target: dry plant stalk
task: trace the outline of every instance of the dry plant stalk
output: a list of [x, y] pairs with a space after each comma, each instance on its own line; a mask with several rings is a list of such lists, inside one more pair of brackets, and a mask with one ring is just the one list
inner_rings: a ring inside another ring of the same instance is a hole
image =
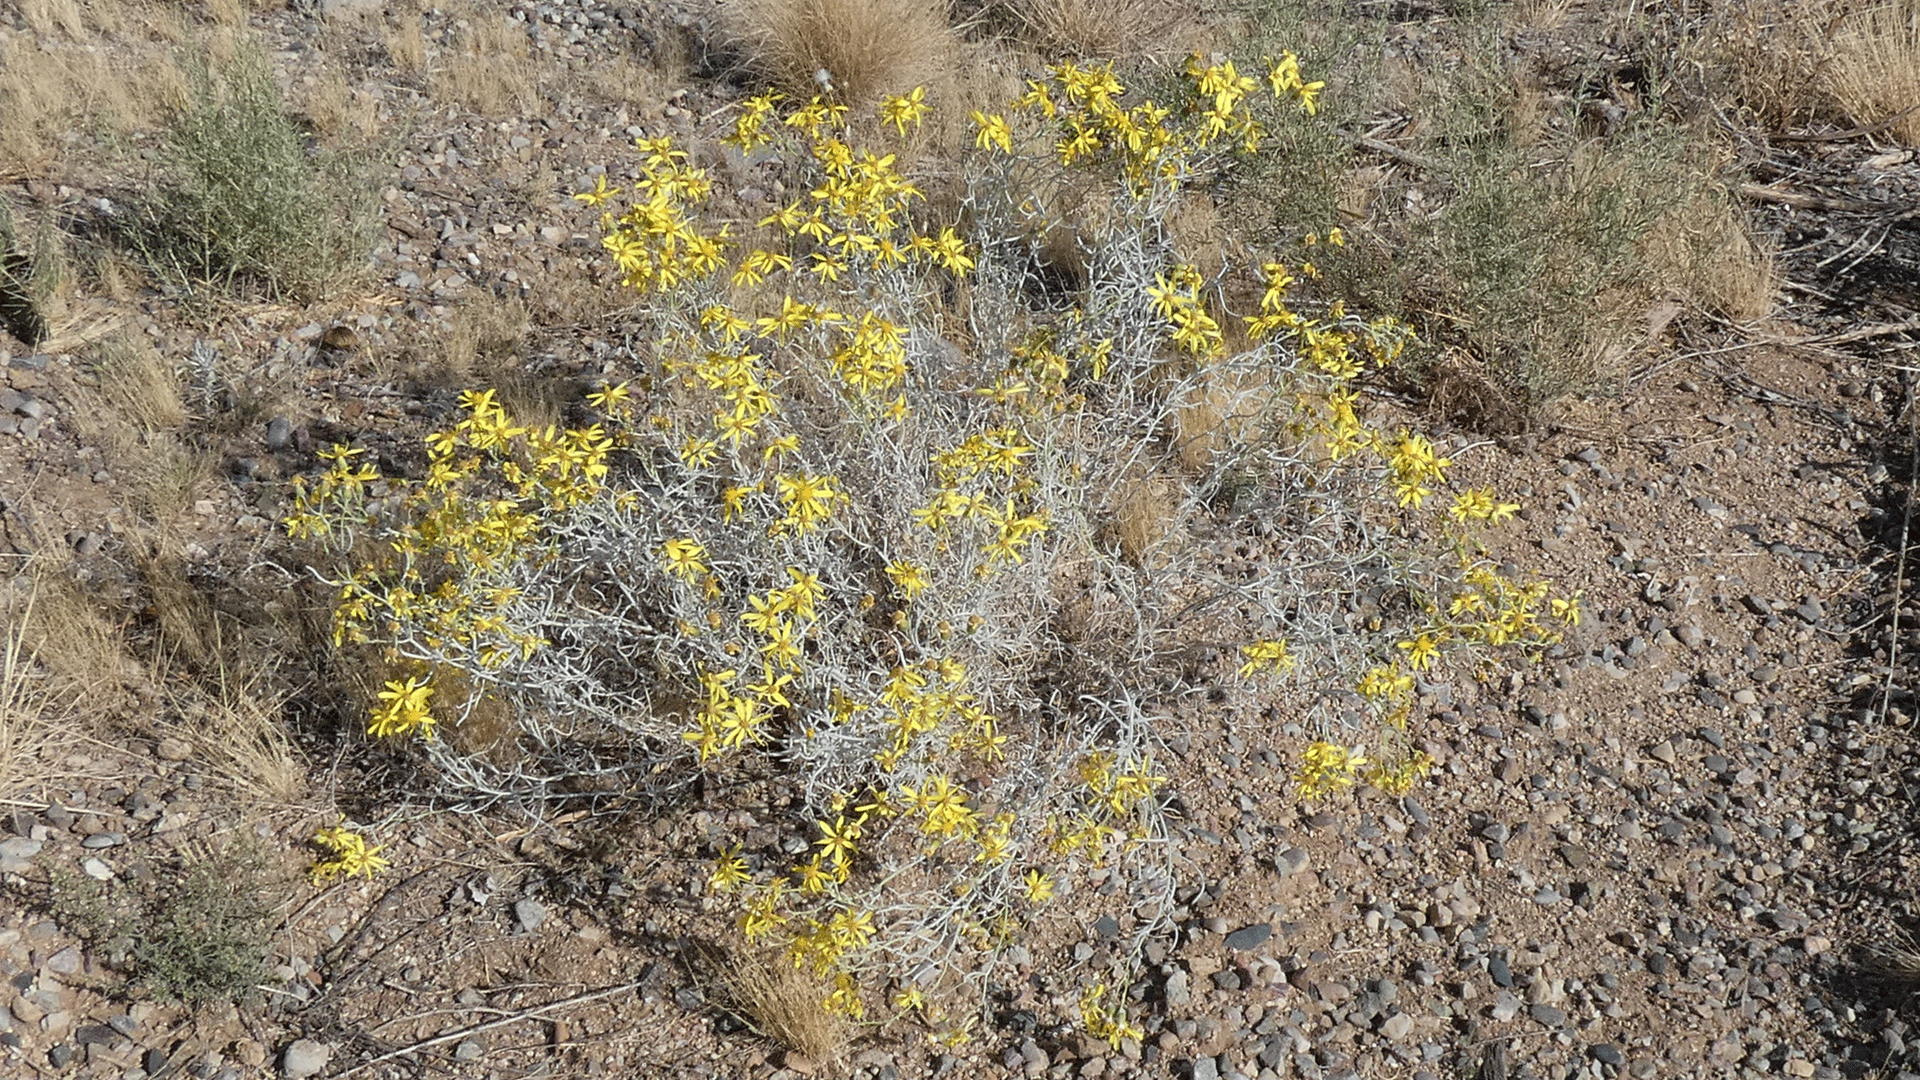
[[179, 381], [156, 350], [141, 340], [117, 336], [96, 346], [92, 367], [98, 376], [101, 396], [118, 417], [129, 421], [139, 433], [151, 433], [171, 430], [185, 423], [189, 414], [181, 399]]
[[1920, 145], [1920, 0], [1889, 0], [1853, 13], [1841, 21], [1826, 74], [1830, 92], [1857, 124], [1867, 127], [1892, 120], [1891, 132], [1908, 146]]
[[20, 5], [20, 13], [30, 28], [41, 35], [59, 33], [77, 42], [84, 42], [87, 38], [86, 25], [77, 0], [24, 0]]
[[404, 75], [417, 76], [425, 72], [426, 64], [426, 48], [420, 13], [416, 11], [403, 11], [396, 18], [394, 24], [386, 28], [383, 35], [383, 42], [390, 61]]
[[49, 686], [44, 673], [35, 669], [34, 650], [28, 647], [29, 627], [34, 615], [35, 597], [29, 596], [18, 610], [7, 612], [12, 622], [0, 644], [0, 802], [16, 802], [32, 794], [35, 781], [43, 777], [45, 764], [71, 737], [70, 697]]
[[215, 775], [235, 789], [255, 799], [276, 804], [296, 803], [306, 789], [306, 770], [281, 721], [285, 696], [271, 687], [268, 672], [257, 667], [242, 673], [217, 639], [212, 659], [193, 680], [158, 680], [168, 688], [168, 714], [179, 719], [156, 721], [151, 732], [157, 736], [171, 736], [189, 743], [197, 759], [211, 766]]

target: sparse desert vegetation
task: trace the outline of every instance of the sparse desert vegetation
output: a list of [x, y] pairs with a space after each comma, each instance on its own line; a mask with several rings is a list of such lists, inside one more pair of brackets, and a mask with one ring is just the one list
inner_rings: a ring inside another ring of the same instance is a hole
[[47, 1074], [924, 1076], [1851, 1075], [1919, 1067], [1904, 1038], [1914, 920], [1911, 675], [1920, 646], [1909, 556], [1916, 417], [1904, 355], [1920, 318], [1905, 203], [1920, 192], [1910, 3], [1479, 3], [712, 0], [289, 4], [34, 0], [0, 9], [0, 956], [0, 1057]]

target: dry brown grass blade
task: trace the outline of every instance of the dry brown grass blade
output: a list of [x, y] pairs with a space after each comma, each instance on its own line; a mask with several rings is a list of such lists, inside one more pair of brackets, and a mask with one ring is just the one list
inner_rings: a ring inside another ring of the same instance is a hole
[[1023, 31], [1022, 36], [1045, 51], [1080, 58], [1093, 57], [1114, 58], [1166, 48], [1168, 32], [1182, 21], [1182, 9], [1161, 0], [1009, 0], [1003, 5]]
[[152, 734], [180, 739], [192, 747], [195, 759], [206, 763], [220, 780], [255, 800], [284, 805], [297, 803], [306, 790], [307, 768], [288, 736], [283, 721], [284, 694], [272, 687], [268, 670], [257, 668], [242, 673], [222, 649], [212, 664], [190, 680], [167, 680], [165, 692], [170, 718], [155, 722]]

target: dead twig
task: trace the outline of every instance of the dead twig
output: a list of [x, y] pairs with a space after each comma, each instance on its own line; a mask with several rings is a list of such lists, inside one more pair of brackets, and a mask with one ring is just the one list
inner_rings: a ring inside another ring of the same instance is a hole
[[1807, 194], [1754, 183], [1740, 184], [1739, 192], [1745, 198], [1755, 201], [1773, 202], [1800, 209], [1870, 213], [1886, 208], [1875, 204], [1858, 200], [1837, 199]]
[[342, 1079], [399, 1057], [471, 1037], [529, 1019], [551, 1019], [547, 1014], [556, 1010], [578, 1006], [633, 990], [639, 987], [644, 980], [635, 980], [628, 983], [529, 1008], [497, 1019], [426, 1039], [392, 1051], [354, 1066], [339, 1074]]
[[1780, 142], [1840, 142], [1879, 133], [1887, 130], [1920, 107], [1920, 103], [1916, 103], [1876, 123], [1841, 132], [1809, 135], [1785, 133], [1775, 133], [1768, 136], [1771, 141]]

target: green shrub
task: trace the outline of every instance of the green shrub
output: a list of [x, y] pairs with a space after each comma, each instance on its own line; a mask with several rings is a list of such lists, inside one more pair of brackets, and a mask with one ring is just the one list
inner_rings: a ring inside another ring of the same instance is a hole
[[225, 61], [194, 53], [183, 58], [190, 88], [187, 102], [174, 112], [166, 129], [163, 184], [155, 200], [142, 207], [130, 240], [161, 278], [184, 288], [258, 293], [277, 298], [312, 299], [329, 285], [363, 265], [369, 250], [372, 201], [343, 156], [310, 155], [303, 135], [288, 114], [266, 54], [256, 43], [244, 42]]
[[52, 883], [54, 915], [88, 942], [88, 946], [157, 997], [194, 1003], [243, 997], [266, 980], [275, 905], [270, 896], [275, 884], [264, 852], [236, 845], [188, 852], [150, 885], [102, 882], [74, 874], [55, 875]]
[[[1165, 107], [1129, 94], [1108, 69], [1061, 64], [1004, 113], [978, 114], [956, 225], [934, 218], [884, 143], [910, 134], [928, 107], [916, 91], [881, 102], [878, 124], [820, 100], [781, 109], [772, 94], [746, 102], [729, 141], [745, 150], [771, 141], [802, 167], [795, 201], [755, 223], [711, 220], [708, 177], [668, 138], [643, 140], [640, 182], [580, 196], [606, 208], [606, 243], [648, 330], [618, 376], [587, 399], [595, 420], [566, 431], [525, 427], [488, 390], [463, 394], [461, 419], [428, 438], [423, 480], [388, 481], [345, 445], [296, 493], [289, 533], [358, 557], [340, 588], [336, 642], [382, 649], [396, 673], [373, 710], [373, 736], [417, 736], [453, 795], [522, 802], [618, 791], [664, 798], [702, 775], [760, 798], [782, 837], [772, 845], [717, 842], [706, 888], [733, 901], [741, 931], [827, 983], [830, 1007], [855, 1019], [884, 999], [946, 1041], [965, 1039], [1002, 953], [1080, 869], [1125, 855], [1142, 925], [1108, 980], [1088, 982], [1081, 1019], [1100, 1038], [1134, 1036], [1123, 990], [1146, 938], [1168, 917], [1179, 860], [1162, 815], [1168, 688], [1198, 677], [1228, 686], [1239, 707], [1278, 691], [1314, 736], [1297, 760], [1298, 795], [1323, 798], [1359, 781], [1402, 792], [1425, 770], [1410, 716], [1415, 673], [1555, 640], [1576, 602], [1503, 577], [1477, 553], [1476, 530], [1516, 509], [1482, 488], [1440, 496], [1450, 464], [1423, 435], [1369, 424], [1354, 379], [1395, 359], [1408, 337], [1400, 325], [1290, 298], [1301, 265], [1226, 266], [1208, 275], [1176, 258], [1169, 220], [1266, 130], [1269, 111], [1313, 105], [1290, 54], [1259, 80], [1195, 60], [1182, 96]], [[1242, 489], [1282, 540], [1261, 574], [1223, 565], [1166, 523], [1207, 515]]]

